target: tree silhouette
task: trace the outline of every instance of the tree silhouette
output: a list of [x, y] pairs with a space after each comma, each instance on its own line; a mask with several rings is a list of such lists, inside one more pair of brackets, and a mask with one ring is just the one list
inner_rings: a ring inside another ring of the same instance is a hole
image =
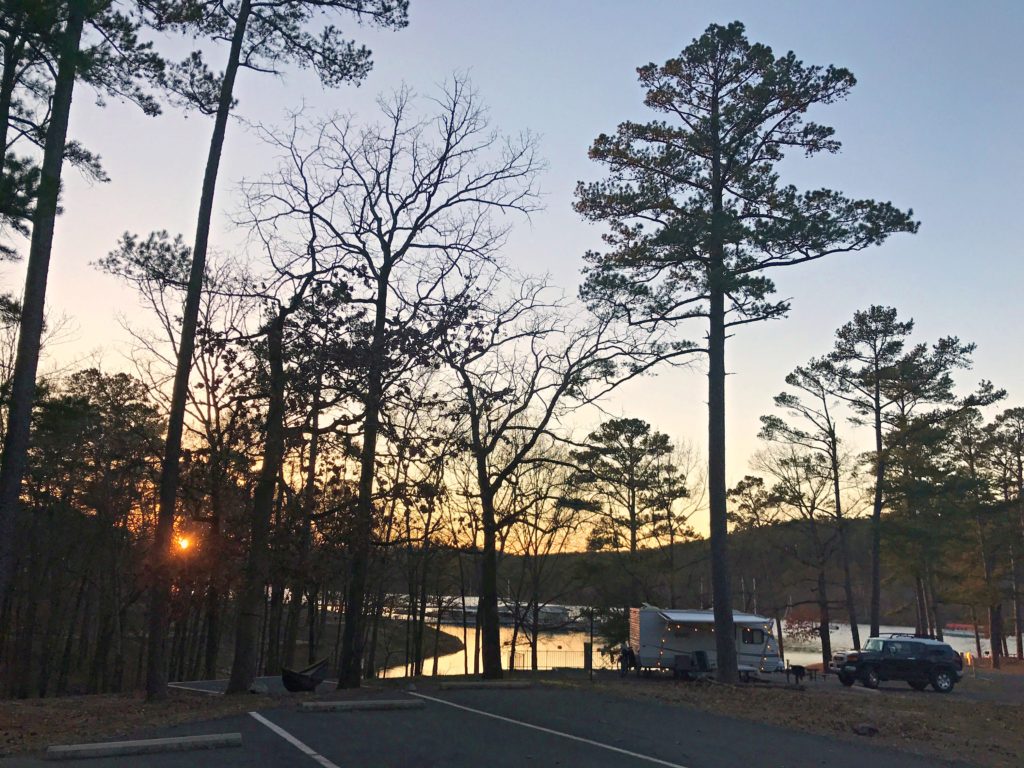
[[856, 82], [847, 69], [803, 65], [792, 52], [777, 57], [767, 45], [748, 43], [741, 22], [711, 26], [678, 56], [662, 65], [649, 64], [637, 70], [647, 106], [666, 117], [648, 123], [622, 122], [615, 134], [598, 136], [589, 155], [608, 169], [607, 180], [578, 186], [576, 208], [587, 219], [609, 223], [606, 252], [589, 254], [583, 295], [589, 302], [643, 327], [675, 326], [689, 319], [707, 322], [706, 345], [698, 350], [708, 355], [709, 453], [708, 481], [718, 677], [725, 682], [737, 679], [727, 541], [725, 461], [725, 343], [730, 327], [785, 316], [789, 303], [771, 299], [775, 286], [765, 272], [879, 244], [892, 233], [917, 231], [911, 216], [887, 203], [851, 199], [827, 188], [803, 192], [782, 183], [776, 167], [791, 151], [809, 155], [840, 150], [832, 128], [805, 119], [809, 109], [842, 100]]
[[[339, 30], [328, 22], [317, 35], [310, 28], [316, 20], [332, 13], [349, 12], [384, 26], [401, 27], [406, 24], [407, 0], [240, 0], [236, 3], [217, 0], [157, 0], [151, 5], [160, 26], [196, 32], [230, 44], [228, 60], [221, 78], [212, 75], [198, 56], [190, 57], [172, 71], [168, 81], [187, 104], [215, 117], [203, 182], [176, 365], [166, 443], [162, 463], [158, 525], [154, 556], [162, 563], [169, 559], [174, 519], [183, 426], [216, 187], [228, 119], [235, 105], [234, 86], [239, 69], [276, 73], [281, 64], [288, 62], [314, 69], [326, 86], [361, 80], [370, 68], [370, 51], [342, 38]], [[147, 695], [150, 699], [166, 697], [167, 679], [165, 652], [169, 579], [157, 579], [151, 596]]]
[[[18, 346], [11, 386], [9, 412], [0, 471], [0, 604], [5, 599], [13, 566], [10, 544], [28, 452], [31, 411], [35, 398], [36, 378], [44, 321], [45, 299], [64, 160], [69, 155], [67, 136], [73, 95], [77, 81], [89, 83], [101, 94], [117, 95], [135, 101], [148, 115], [160, 112], [157, 103], [146, 91], [146, 85], [162, 78], [164, 63], [138, 35], [144, 20], [136, 13], [124, 12], [110, 3], [94, 3], [87, 0], [68, 0], [44, 5], [43, 20], [37, 20], [35, 42], [40, 55], [52, 62], [52, 93], [48, 100], [49, 113], [34, 205], [25, 284], [19, 317]], [[59, 30], [52, 29], [54, 15], [62, 24]]]

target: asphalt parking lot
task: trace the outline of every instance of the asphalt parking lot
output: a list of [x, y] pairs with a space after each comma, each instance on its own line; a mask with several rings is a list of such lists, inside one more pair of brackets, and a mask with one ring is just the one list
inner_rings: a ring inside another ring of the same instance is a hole
[[[405, 767], [410, 766], [557, 766], [706, 768], [829, 766], [835, 768], [923, 768], [936, 765], [934, 758], [921, 758], [864, 743], [842, 741], [734, 719], [652, 701], [635, 700], [576, 688], [540, 685], [524, 690], [445, 690], [389, 691], [387, 699], [419, 699], [425, 706], [414, 710], [335, 712], [302, 712], [291, 706], [210, 721], [192, 723], [138, 735], [142, 738], [241, 732], [243, 746], [216, 750], [81, 760], [76, 764], [96, 768], [212, 766], [218, 768], [242, 766], [347, 768], [351, 766]], [[54, 764], [37, 758], [0, 759], [1, 768], [27, 768]]]

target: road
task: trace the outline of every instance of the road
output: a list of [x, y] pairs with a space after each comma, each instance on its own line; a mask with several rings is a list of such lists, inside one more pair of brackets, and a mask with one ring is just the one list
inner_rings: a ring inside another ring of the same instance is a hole
[[[168, 728], [138, 736], [151, 737], [241, 732], [244, 747], [195, 752], [87, 760], [79, 763], [88, 768], [164, 768], [253, 766], [309, 768], [473, 766], [520, 768], [524, 766], [590, 766], [594, 768], [733, 768], [741, 766], [800, 768], [807, 766], [838, 768], [924, 768], [937, 766], [935, 758], [919, 758], [863, 742], [845, 742], [650, 701], [627, 699], [577, 688], [541, 685], [527, 690], [396, 691], [388, 698], [421, 698], [426, 705], [418, 710], [306, 713], [291, 707]], [[0, 768], [34, 768], [53, 763], [31, 758], [0, 759]]]

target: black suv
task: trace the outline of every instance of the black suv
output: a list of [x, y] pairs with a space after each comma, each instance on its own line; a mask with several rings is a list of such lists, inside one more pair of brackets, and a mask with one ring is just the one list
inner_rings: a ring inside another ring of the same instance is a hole
[[869, 638], [862, 650], [835, 654], [830, 667], [844, 686], [852, 686], [858, 679], [867, 688], [877, 688], [881, 681], [892, 680], [903, 680], [916, 690], [922, 690], [930, 684], [937, 692], [950, 693], [961, 678], [963, 665], [961, 656], [947, 644], [937, 640], [911, 636], [894, 635], [882, 638]]

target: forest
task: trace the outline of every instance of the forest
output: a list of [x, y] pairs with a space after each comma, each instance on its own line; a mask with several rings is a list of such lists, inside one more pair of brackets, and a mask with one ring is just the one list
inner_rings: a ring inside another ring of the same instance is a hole
[[[711, 25], [671, 60], [639, 67], [637, 99], [651, 119], [605, 127], [588, 150], [600, 180], [577, 185], [574, 210], [603, 232], [604, 249], [587, 253], [578, 289], [523, 270], [503, 253], [512, 230], [541, 209], [545, 163], [536, 134], [502, 132], [467, 74], [453, 74], [428, 95], [398, 86], [368, 115], [292, 112], [277, 126], [243, 123], [235, 78], [287, 77], [288, 67], [309, 70], [342, 95], [371, 71], [371, 52], [339, 27], [402, 30], [409, 22], [407, 0], [4, 0], [0, 14], [1, 256], [26, 275], [0, 298], [0, 695], [25, 698], [144, 689], [151, 700], [167, 696], [168, 681], [229, 677], [228, 693], [248, 692], [257, 676], [327, 657], [341, 687], [356, 687], [395, 664], [422, 675], [451, 643], [434, 625], [444, 611], [470, 599], [481, 658], [466, 672], [502, 677], [499, 605], [514, 604], [518, 631], [535, 652], [542, 608], [551, 604], [583, 605], [602, 617], [641, 603], [715, 608], [719, 679], [737, 678], [732, 609], [755, 610], [779, 621], [790, 609], [811, 617], [828, 659], [831, 622], [867, 623], [905, 622], [939, 638], [950, 620], [982, 626], [996, 668], [1007, 653], [1023, 657], [1019, 555], [1024, 547], [1024, 410], [988, 379], [965, 388], [976, 346], [955, 336], [925, 339], [896, 307], [871, 304], [856, 312], [810, 360], [793, 360], [786, 380], [759, 383], [777, 392], [746, 476], [730, 485], [726, 472], [726, 347], [750, 323], [770, 322], [783, 335], [791, 300], [776, 295], [776, 270], [871, 249], [918, 231], [913, 211], [829, 189], [799, 190], [783, 178], [790, 161], [839, 151], [835, 130], [814, 120], [855, 87], [850, 70], [809, 64], [748, 39], [743, 24]], [[128, 231], [91, 265], [132, 290], [147, 320], [132, 327], [135, 353], [125, 368], [42, 365], [62, 323], [46, 299], [47, 276], [75, 255], [54, 248], [54, 234], [77, 199], [61, 193], [69, 171], [106, 183], [101, 157], [69, 133], [73, 110], [89, 98], [131, 103], [147, 115], [184, 110], [210, 127], [193, 233]], [[671, 436], [646, 420], [602, 410], [617, 392], [676, 370], [707, 377], [707, 423]], [[246, 130], [277, 158], [271, 168], [254, 168], [236, 192], [218, 176], [225, 146]], [[219, 248], [210, 221], [230, 193], [244, 247]]]

